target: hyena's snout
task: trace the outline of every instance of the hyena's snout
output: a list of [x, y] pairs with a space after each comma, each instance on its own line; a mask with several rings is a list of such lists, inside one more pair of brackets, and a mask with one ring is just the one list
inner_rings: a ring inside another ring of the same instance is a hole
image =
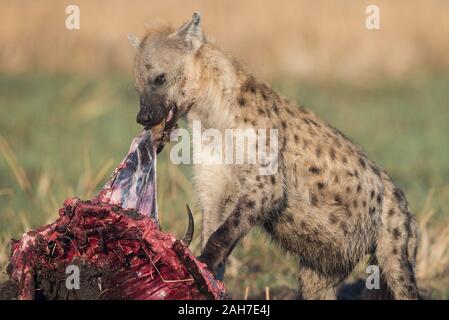
[[167, 100], [165, 96], [157, 95], [147, 96], [149, 95], [145, 95], [140, 98], [140, 109], [137, 115], [136, 122], [146, 127], [153, 127], [158, 124], [161, 123], [168, 113], [169, 109]]
[[137, 123], [143, 125], [146, 129], [150, 129], [152, 132], [154, 141], [158, 143], [157, 153], [161, 152], [164, 146], [170, 139], [171, 133], [173, 129], [177, 128], [176, 122], [178, 118], [178, 108], [175, 103], [170, 103], [166, 97], [162, 95], [154, 95], [150, 96], [144, 96], [140, 98], [140, 109], [137, 115]]

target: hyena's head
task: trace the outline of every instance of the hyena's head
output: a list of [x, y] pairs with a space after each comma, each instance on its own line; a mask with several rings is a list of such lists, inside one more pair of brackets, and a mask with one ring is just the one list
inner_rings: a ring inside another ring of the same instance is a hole
[[168, 28], [149, 31], [141, 42], [134, 35], [129, 35], [129, 40], [137, 49], [135, 68], [135, 85], [140, 97], [140, 109], [137, 116], [137, 122], [146, 127], [151, 128], [163, 122], [165, 131], [171, 131], [178, 118], [186, 114], [195, 101], [196, 91], [196, 74], [194, 66], [194, 55], [206, 42], [200, 26], [200, 17], [199, 13], [194, 13], [192, 19], [176, 30]]

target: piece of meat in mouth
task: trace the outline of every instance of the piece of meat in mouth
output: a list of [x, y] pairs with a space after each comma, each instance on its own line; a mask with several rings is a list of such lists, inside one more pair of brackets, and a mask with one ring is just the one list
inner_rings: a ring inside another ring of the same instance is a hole
[[145, 130], [149, 130], [152, 132], [153, 142], [156, 147], [156, 152], [159, 153], [164, 149], [165, 144], [169, 142], [171, 133], [177, 128], [178, 113], [178, 109], [175, 105], [170, 108], [166, 115], [161, 122], [153, 126], [148, 126], [143, 123]]

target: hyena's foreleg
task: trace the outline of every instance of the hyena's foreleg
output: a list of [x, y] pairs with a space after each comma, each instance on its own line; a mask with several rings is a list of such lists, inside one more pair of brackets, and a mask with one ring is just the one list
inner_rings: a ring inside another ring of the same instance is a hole
[[201, 247], [203, 250], [208, 240], [211, 236], [218, 228], [224, 221], [224, 217], [223, 219], [217, 210], [212, 210], [206, 207], [202, 209], [201, 236]]
[[[219, 211], [215, 210], [208, 210], [208, 208], [203, 208], [202, 213], [202, 220], [201, 243], [201, 247], [203, 251], [208, 240], [211, 236], [219, 227], [223, 223], [225, 218], [221, 215]], [[225, 260], [215, 269], [215, 277], [219, 280], [223, 280], [225, 272]]]
[[[202, 224], [201, 243], [202, 251], [206, 246], [207, 242], [214, 233], [225, 221], [226, 217], [221, 211], [215, 210], [209, 210], [205, 207], [202, 211]], [[222, 261], [217, 267], [214, 271], [215, 273], [215, 277], [219, 280], [223, 280], [225, 272], [226, 266], [226, 261]]]
[[[207, 242], [210, 237], [226, 219], [226, 218], [235, 206], [234, 200], [236, 197], [234, 193], [238, 187], [228, 180], [229, 173], [223, 169], [213, 166], [201, 165], [203, 166], [194, 166], [195, 188], [198, 195], [202, 211], [201, 232], [201, 247], [203, 250]], [[214, 183], [210, 183], [212, 179]]]
[[[224, 223], [226, 219], [236, 206], [235, 200], [237, 197], [233, 192], [238, 188], [222, 178], [214, 180], [222, 183], [215, 183], [215, 188], [208, 188], [200, 193], [200, 200], [202, 208], [201, 246], [202, 251], [204, 249], [209, 239], [216, 230]], [[226, 261], [223, 261], [217, 268], [215, 272], [216, 279], [223, 280], [225, 272], [225, 265]], [[214, 175], [215, 178], [218, 175]]]
[[237, 204], [221, 226], [214, 232], [208, 240], [206, 245], [199, 259], [207, 264], [209, 269], [215, 271], [219, 265], [225, 261], [239, 240], [245, 236], [260, 219], [260, 209], [257, 202], [246, 196], [241, 196], [238, 201]]

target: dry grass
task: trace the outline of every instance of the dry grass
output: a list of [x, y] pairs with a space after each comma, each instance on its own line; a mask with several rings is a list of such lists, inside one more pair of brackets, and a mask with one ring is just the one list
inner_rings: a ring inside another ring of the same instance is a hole
[[[419, 248], [417, 260], [417, 278], [421, 287], [425, 288], [440, 287], [445, 284], [449, 275], [449, 220], [438, 221], [438, 223], [433, 222], [434, 211], [426, 206], [425, 211], [419, 215], [419, 227], [420, 235]], [[429, 199], [432, 195], [432, 191], [429, 196]]]
[[379, 0], [375, 2], [381, 9], [381, 31], [369, 31], [364, 27], [365, 7], [373, 1], [295, 0], [276, 1], [272, 0], [220, 1], [198, 0], [134, 0], [130, 1], [110, 0], [106, 6], [102, 0], [77, 0], [81, 13], [81, 30], [69, 31], [65, 29], [65, 7], [73, 2], [68, 0], [16, 1], [1, 0], [0, 23], [0, 69], [13, 72], [36, 70], [53, 71], [66, 71], [95, 73], [116, 70], [131, 72], [133, 51], [126, 39], [126, 33], [132, 32], [138, 35], [143, 33], [144, 25], [165, 22], [180, 24], [190, 16], [193, 11], [198, 10], [203, 14], [204, 28], [219, 44], [247, 62], [252, 70], [265, 74], [280, 73], [322, 78], [336, 77], [363, 80], [378, 76], [402, 77], [416, 71], [449, 70], [449, 2], [436, 0]]
[[[0, 150], [6, 161], [11, 169], [16, 180], [19, 186], [23, 192], [29, 196], [31, 195], [31, 184], [26, 174], [24, 169], [20, 165], [15, 155], [7, 141], [1, 134], [0, 136]], [[9, 193], [5, 193], [6, 196]]]

